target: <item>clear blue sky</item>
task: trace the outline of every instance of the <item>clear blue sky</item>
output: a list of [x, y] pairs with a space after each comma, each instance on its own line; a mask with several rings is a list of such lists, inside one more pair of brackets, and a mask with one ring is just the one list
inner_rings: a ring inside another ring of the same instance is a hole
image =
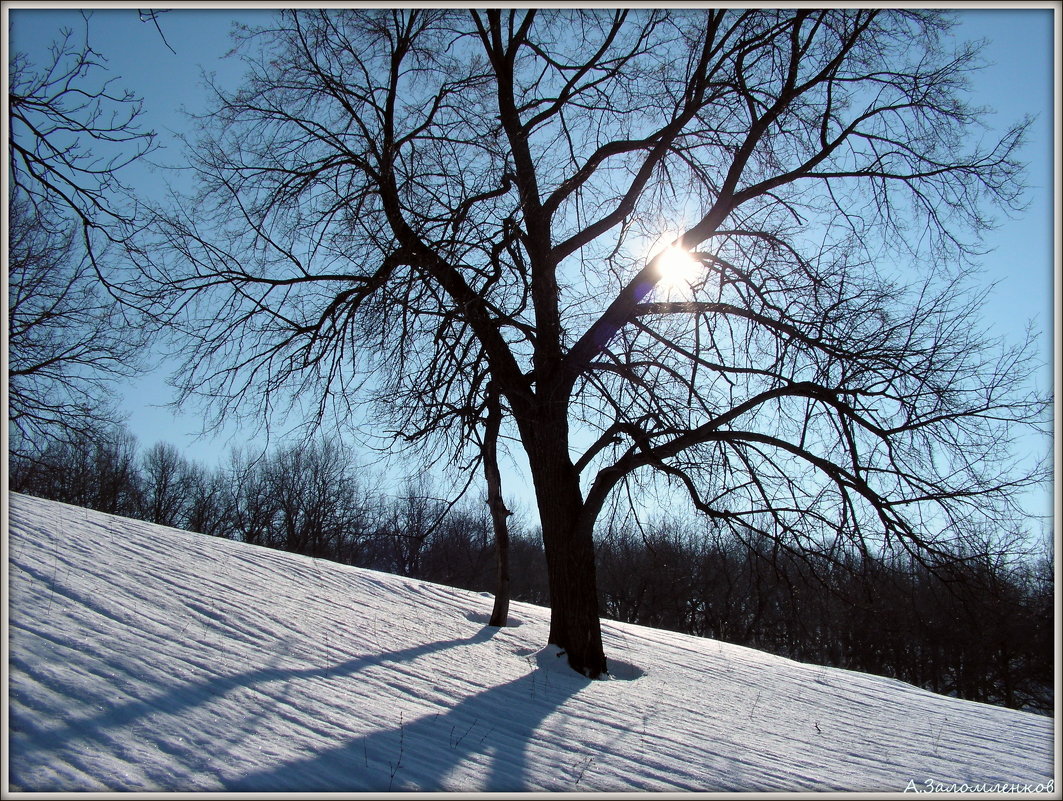
[[[1050, 6], [1026, 10], [1014, 4], [1002, 9], [984, 8], [960, 9], [960, 37], [991, 40], [985, 54], [993, 64], [982, 73], [975, 88], [977, 102], [995, 109], [1001, 129], [1029, 112], [1038, 116], [1023, 156], [1029, 164], [1030, 208], [1020, 219], [1005, 221], [990, 243], [995, 251], [984, 259], [986, 281], [998, 283], [988, 311], [990, 324], [1006, 338], [1020, 339], [1028, 321], [1040, 328], [1046, 387], [1052, 382], [1053, 246], [1052, 183], [1054, 174], [1052, 37], [1053, 13]], [[180, 163], [181, 154], [172, 132], [184, 130], [188, 124], [180, 109], [202, 110], [205, 96], [200, 71], [216, 72], [222, 84], [231, 85], [239, 78], [239, 62], [222, 58], [230, 46], [229, 31], [233, 18], [253, 24], [272, 12], [250, 9], [181, 9], [161, 15], [159, 21], [172, 53], [152, 24], [140, 21], [135, 7], [123, 5], [93, 12], [89, 22], [90, 42], [107, 58], [112, 75], [121, 76], [117, 84], [145, 98], [145, 126], [158, 130], [164, 148], [154, 158], [163, 163]], [[169, 400], [162, 369], [129, 387], [125, 399], [131, 429], [145, 446], [161, 439], [187, 449], [188, 456], [210, 465], [220, 463], [231, 445], [242, 441], [240, 432], [227, 432], [236, 437], [196, 441], [200, 421], [193, 409], [177, 416], [159, 406]], [[11, 46], [43, 62], [49, 44], [63, 25], [83, 30], [81, 15], [76, 9], [21, 8], [9, 3]], [[142, 169], [126, 177], [146, 196], [163, 188], [168, 178], [163, 170]], [[1051, 499], [1033, 498], [1031, 512], [1048, 513]], [[521, 478], [509, 482], [511, 493]], [[1031, 450], [1040, 444], [1031, 439]], [[530, 492], [523, 496], [530, 506]]]

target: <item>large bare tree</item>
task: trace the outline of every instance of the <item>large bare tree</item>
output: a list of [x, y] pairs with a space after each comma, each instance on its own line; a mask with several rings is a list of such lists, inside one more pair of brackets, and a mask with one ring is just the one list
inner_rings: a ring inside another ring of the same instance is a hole
[[141, 289], [163, 322], [190, 335], [182, 388], [209, 398], [220, 416], [244, 407], [274, 414], [284, 399], [316, 413], [367, 418], [396, 439], [475, 458], [496, 392], [505, 428], [527, 455], [547, 557], [552, 615], [549, 641], [564, 649], [573, 668], [593, 678], [605, 673], [594, 562], [594, 521], [618, 489], [673, 488], [718, 525], [794, 554], [903, 548], [930, 565], [960, 557], [967, 523], [1001, 521], [1014, 512], [1013, 496], [1039, 473], [1017, 467], [1010, 445], [1016, 435], [1042, 419], [1046, 403], [1028, 391], [1028, 346], [1002, 347], [984, 333], [967, 267], [994, 207], [1014, 207], [1022, 194], [1016, 154], [1026, 123], [1020, 122], [997, 141], [976, 136], [981, 113], [963, 99], [978, 48], [952, 43], [948, 16], [928, 10], [329, 10], [287, 12], [240, 43], [249, 70], [243, 88], [219, 97], [194, 153], [203, 188], [195, 202], [159, 219], [171, 259], [144, 261]]

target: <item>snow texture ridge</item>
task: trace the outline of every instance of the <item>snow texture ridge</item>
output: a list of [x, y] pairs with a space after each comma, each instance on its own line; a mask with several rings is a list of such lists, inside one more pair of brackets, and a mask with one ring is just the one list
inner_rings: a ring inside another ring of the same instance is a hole
[[491, 597], [10, 494], [9, 499], [9, 737], [9, 791], [345, 791], [900, 791], [933, 783], [1054, 787], [1054, 720], [1042, 716], [941, 696], [886, 678], [805, 664], [712, 640], [606, 621], [602, 627], [613, 680], [590, 681], [573, 673], [547, 641], [548, 609], [512, 603], [513, 627], [488, 628]]

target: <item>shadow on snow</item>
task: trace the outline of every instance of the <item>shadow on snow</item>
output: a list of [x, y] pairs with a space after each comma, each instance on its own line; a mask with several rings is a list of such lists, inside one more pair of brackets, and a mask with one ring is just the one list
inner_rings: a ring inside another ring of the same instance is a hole
[[[466, 698], [433, 714], [407, 721], [398, 720], [396, 728], [374, 732], [301, 759], [240, 776], [240, 766], [230, 761], [208, 731], [200, 743], [188, 742], [175, 754], [160, 714], [170, 719], [236, 692], [269, 683], [282, 683], [285, 697], [300, 692], [293, 683], [318, 678], [344, 678], [387, 663], [408, 663], [431, 653], [487, 642], [499, 629], [486, 626], [468, 638], [439, 641], [388, 653], [362, 655], [338, 664], [295, 669], [268, 667], [178, 684], [153, 697], [105, 707], [98, 714], [68, 719], [58, 726], [42, 726], [30, 719], [12, 719], [10, 781], [28, 791], [66, 790], [70, 787], [28, 787], [18, 777], [34, 765], [53, 763], [59, 753], [74, 770], [108, 781], [93, 768], [96, 757], [116, 750], [116, 733], [124, 729], [143, 729], [144, 739], [184, 761], [191, 775], [217, 776], [226, 790], [275, 791], [441, 789], [453, 769], [469, 758], [480, 760], [487, 773], [476, 780], [477, 790], [524, 790], [526, 752], [543, 720], [591, 681], [562, 666], [542, 667], [553, 655], [544, 651], [526, 675]], [[171, 772], [155, 772], [152, 765], [135, 760], [147, 779], [166, 789], [179, 789]], [[10, 666], [48, 685], [47, 677], [37, 675], [32, 663], [12, 654]], [[246, 717], [238, 731], [227, 732], [231, 739], [254, 738], [255, 724]], [[91, 598], [71, 598], [93, 608]], [[227, 761], [229, 778], [218, 774]], [[47, 632], [30, 631], [54, 642]]]
[[[412, 720], [398, 720], [394, 728], [378, 731], [295, 761], [286, 762], [227, 783], [226, 789], [238, 791], [271, 792], [466, 790], [497, 792], [537, 789], [526, 786], [528, 752], [543, 721], [591, 681], [565, 667], [543, 667], [543, 660], [555, 658], [548, 650], [540, 658], [540, 666], [516, 679], [465, 698], [440, 711]], [[448, 787], [448, 778], [457, 767], [468, 762], [478, 763], [471, 782], [468, 776]], [[486, 628], [472, 638], [473, 642], [491, 637], [498, 629]], [[558, 776], [559, 787], [571, 787], [577, 776]], [[437, 643], [441, 647], [453, 647], [457, 642]]]

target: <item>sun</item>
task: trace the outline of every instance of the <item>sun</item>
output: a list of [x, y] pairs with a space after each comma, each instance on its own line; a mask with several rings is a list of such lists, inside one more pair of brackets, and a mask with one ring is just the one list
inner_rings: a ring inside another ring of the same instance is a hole
[[688, 251], [670, 244], [660, 255], [658, 263], [661, 277], [658, 286], [662, 291], [668, 292], [673, 290], [689, 292], [691, 286], [702, 274], [702, 266]]

